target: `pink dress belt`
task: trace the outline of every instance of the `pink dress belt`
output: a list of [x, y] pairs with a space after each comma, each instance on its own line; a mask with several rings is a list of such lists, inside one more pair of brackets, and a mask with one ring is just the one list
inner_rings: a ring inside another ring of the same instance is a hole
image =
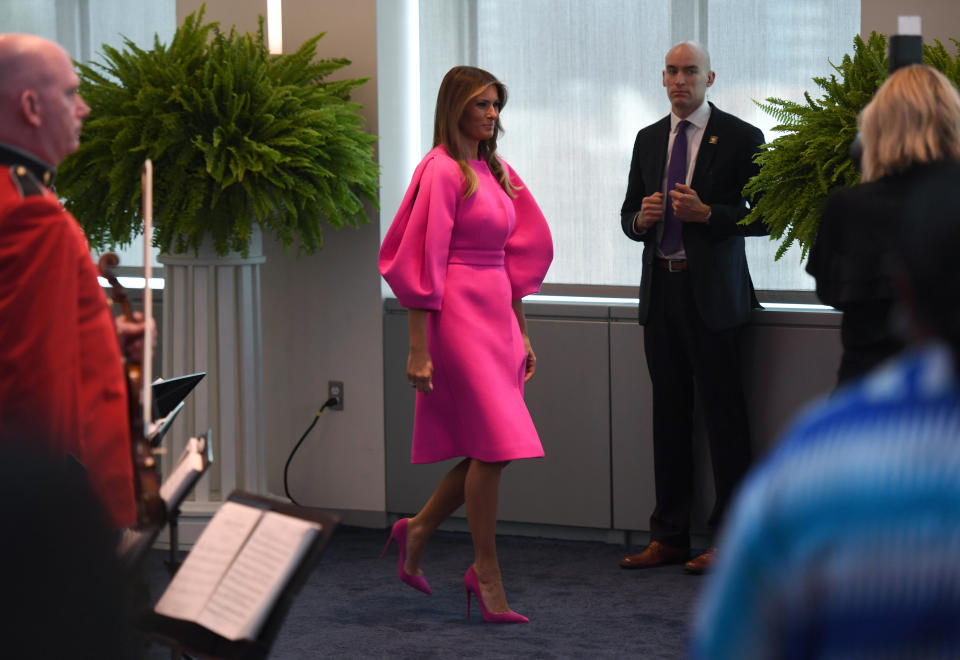
[[448, 259], [448, 264], [458, 264], [482, 266], [502, 266], [504, 263], [504, 249], [481, 249], [459, 248], [450, 248]]

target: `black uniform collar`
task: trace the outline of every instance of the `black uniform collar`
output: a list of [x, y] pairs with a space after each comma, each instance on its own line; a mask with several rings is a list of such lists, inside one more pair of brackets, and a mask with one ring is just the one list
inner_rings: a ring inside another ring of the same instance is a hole
[[31, 154], [23, 150], [8, 144], [0, 142], [0, 165], [13, 166], [24, 166], [41, 182], [47, 187], [51, 187], [56, 173], [56, 170]]

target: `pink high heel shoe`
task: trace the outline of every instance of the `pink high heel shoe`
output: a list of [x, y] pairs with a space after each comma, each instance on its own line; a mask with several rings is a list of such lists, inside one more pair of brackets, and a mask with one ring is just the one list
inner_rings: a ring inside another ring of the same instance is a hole
[[509, 611], [504, 613], [492, 613], [487, 610], [483, 602], [477, 577], [472, 564], [466, 572], [464, 576], [464, 585], [467, 597], [467, 614], [468, 620], [470, 615], [470, 593], [472, 592], [476, 595], [484, 621], [492, 623], [525, 623], [530, 622], [528, 618], [520, 614], [513, 611]]
[[399, 555], [397, 567], [397, 574], [401, 581], [414, 588], [431, 596], [432, 591], [427, 581], [423, 575], [413, 575], [409, 574], [404, 570], [404, 566], [406, 550], [406, 535], [408, 519], [405, 518], [397, 521], [393, 526], [390, 535], [381, 555], [381, 558], [385, 556], [391, 542], [395, 541], [398, 547]]

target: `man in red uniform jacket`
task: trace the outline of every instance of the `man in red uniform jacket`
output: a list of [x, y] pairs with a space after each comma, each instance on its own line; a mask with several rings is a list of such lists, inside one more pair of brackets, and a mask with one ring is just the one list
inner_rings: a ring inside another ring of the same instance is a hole
[[[55, 43], [30, 35], [0, 33], [0, 443], [28, 443], [45, 447], [56, 457], [74, 456], [86, 469], [90, 484], [117, 528], [133, 525], [136, 518], [125, 378], [118, 335], [83, 232], [50, 189], [57, 165], [77, 148], [82, 122], [90, 110], [78, 93], [79, 80], [67, 53]], [[122, 329], [123, 335], [143, 334], [142, 322]]]

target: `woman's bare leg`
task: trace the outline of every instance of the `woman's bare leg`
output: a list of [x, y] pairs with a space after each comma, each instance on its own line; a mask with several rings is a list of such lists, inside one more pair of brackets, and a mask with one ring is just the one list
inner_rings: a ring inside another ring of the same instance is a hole
[[428, 540], [440, 524], [465, 502], [464, 492], [466, 479], [471, 459], [467, 458], [456, 465], [445, 475], [428, 501], [416, 516], [410, 519], [407, 524], [407, 544], [404, 570], [409, 574], [417, 576], [420, 572], [419, 566]]
[[493, 613], [509, 612], [496, 552], [496, 528], [498, 501], [498, 494], [501, 472], [507, 462], [489, 463], [472, 459], [467, 472], [464, 488], [468, 521], [472, 536], [475, 554], [474, 570], [477, 576], [482, 598], [488, 610]]

